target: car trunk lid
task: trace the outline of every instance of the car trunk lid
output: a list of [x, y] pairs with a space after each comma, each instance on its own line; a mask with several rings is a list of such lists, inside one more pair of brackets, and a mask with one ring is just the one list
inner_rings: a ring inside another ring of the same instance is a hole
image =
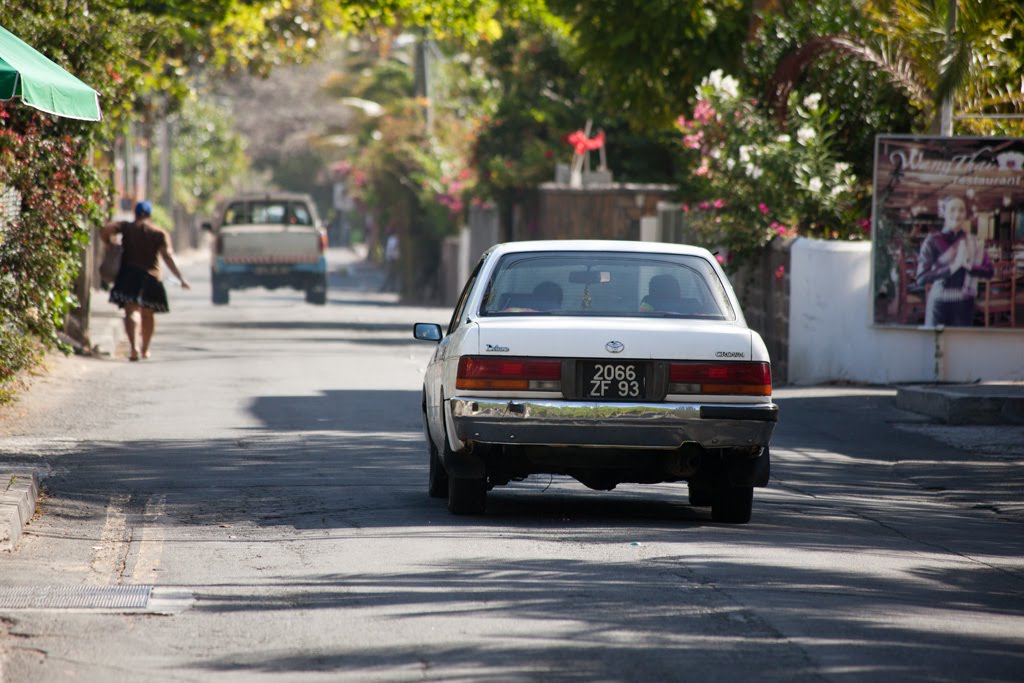
[[[730, 322], [663, 319], [622, 318], [619, 324], [615, 318], [590, 319], [582, 317], [551, 316], [525, 316], [487, 320], [479, 326], [479, 355], [535, 356], [561, 358], [696, 360], [751, 360], [752, 336], [750, 330]], [[679, 328], [681, 324], [685, 325], [685, 332]]]

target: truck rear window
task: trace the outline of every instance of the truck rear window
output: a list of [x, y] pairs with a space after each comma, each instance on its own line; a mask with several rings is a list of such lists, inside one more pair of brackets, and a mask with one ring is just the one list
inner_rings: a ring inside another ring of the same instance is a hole
[[303, 202], [273, 201], [254, 201], [250, 202], [233, 202], [227, 208], [224, 215], [224, 224], [229, 225], [256, 224], [280, 224], [313, 225], [312, 213]]

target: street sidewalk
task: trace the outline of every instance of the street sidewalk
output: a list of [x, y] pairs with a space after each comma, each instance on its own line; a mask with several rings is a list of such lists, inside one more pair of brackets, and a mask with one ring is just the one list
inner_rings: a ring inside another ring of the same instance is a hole
[[975, 425], [1024, 424], [1024, 382], [991, 383], [968, 384], [935, 384], [898, 387], [897, 392], [897, 406], [902, 409], [930, 416], [947, 425]]

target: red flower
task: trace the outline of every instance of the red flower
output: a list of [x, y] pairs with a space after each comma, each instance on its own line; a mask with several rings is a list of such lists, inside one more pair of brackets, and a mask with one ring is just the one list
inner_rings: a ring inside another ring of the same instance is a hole
[[605, 135], [602, 130], [593, 138], [588, 138], [582, 130], [578, 130], [565, 136], [564, 140], [573, 146], [576, 155], [582, 155], [589, 151], [600, 149], [604, 145], [605, 139]]

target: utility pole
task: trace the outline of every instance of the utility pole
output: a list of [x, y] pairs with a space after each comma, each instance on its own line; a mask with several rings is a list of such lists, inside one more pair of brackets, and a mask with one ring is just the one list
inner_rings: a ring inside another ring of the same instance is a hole
[[[941, 106], [940, 135], [945, 136], [952, 136], [953, 132], [953, 93], [948, 93]], [[957, 14], [957, 0], [948, 0], [948, 8], [946, 28], [946, 40], [948, 46], [953, 42], [956, 28]]]
[[432, 132], [433, 116], [432, 89], [430, 81], [430, 52], [427, 38], [421, 34], [415, 43], [414, 81], [415, 97], [423, 104], [427, 134], [429, 137]]

